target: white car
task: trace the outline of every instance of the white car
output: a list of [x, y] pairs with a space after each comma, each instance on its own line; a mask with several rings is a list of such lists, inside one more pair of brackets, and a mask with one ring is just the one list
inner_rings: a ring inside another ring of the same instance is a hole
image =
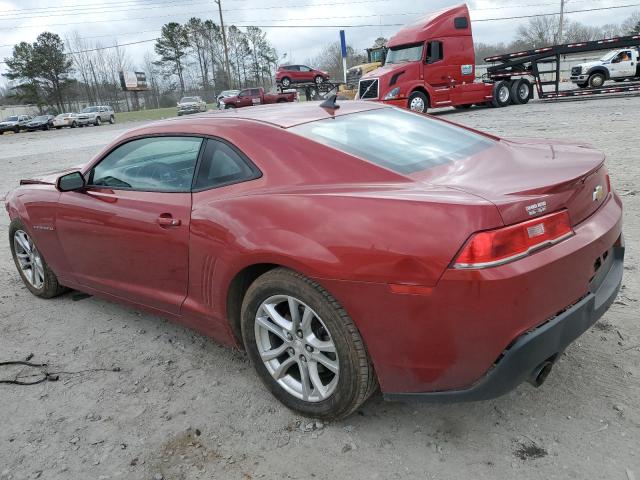
[[178, 109], [177, 114], [179, 116], [188, 114], [193, 113], [198, 113], [205, 112], [207, 108], [206, 103], [201, 97], [197, 96], [192, 96], [188, 97], [183, 97], [177, 104]]
[[54, 118], [53, 123], [54, 128], [59, 129], [66, 127], [74, 128], [79, 126], [78, 118], [76, 113], [63, 113], [58, 115]]
[[77, 116], [78, 121], [78, 125], [85, 125], [91, 124], [99, 127], [103, 122], [115, 123], [115, 114], [113, 108], [110, 106], [91, 106], [83, 109]]
[[583, 63], [572, 67], [570, 80], [581, 88], [592, 87], [596, 88], [602, 87], [607, 80], [622, 81], [640, 76], [640, 47], [628, 47], [626, 48], [610, 51], [598, 60]]

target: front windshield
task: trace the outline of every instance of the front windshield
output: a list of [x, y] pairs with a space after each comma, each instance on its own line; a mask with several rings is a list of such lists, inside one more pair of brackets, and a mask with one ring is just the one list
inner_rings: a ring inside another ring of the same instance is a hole
[[18, 117], [16, 116], [11, 116], [7, 118], [6, 121], [13, 122], [14, 122], [18, 121]]
[[421, 61], [423, 56], [423, 44], [415, 44], [411, 45], [406, 45], [390, 48], [387, 54], [385, 64], [397, 64], [407, 62]]
[[84, 109], [83, 109], [82, 113], [92, 113], [97, 112], [99, 111], [98, 107], [88, 107]]
[[407, 111], [394, 108], [381, 108], [302, 124], [291, 128], [292, 132], [402, 174], [410, 174], [446, 163], [458, 161], [491, 147], [495, 144], [493, 140], [460, 127]]
[[199, 100], [195, 97], [185, 97], [180, 100], [180, 103], [196, 102]]
[[609, 52], [602, 57], [601, 57], [600, 61], [602, 61], [603, 62], [612, 60], [618, 52], [616, 51], [613, 51]]

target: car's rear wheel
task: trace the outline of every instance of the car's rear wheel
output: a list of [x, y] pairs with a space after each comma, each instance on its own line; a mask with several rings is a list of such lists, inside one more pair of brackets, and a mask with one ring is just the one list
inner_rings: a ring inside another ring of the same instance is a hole
[[52, 298], [63, 293], [66, 289], [64, 286], [60, 285], [55, 274], [49, 267], [20, 220], [16, 219], [11, 222], [9, 230], [10, 246], [15, 265], [26, 287], [35, 295], [42, 298]]
[[110, 116], [109, 122], [110, 124], [114, 124], [115, 122], [115, 118], [112, 114], [112, 116]]
[[75, 128], [77, 127], [77, 123], [74, 121], [73, 123], [72, 121], [71, 128]]
[[284, 268], [277, 268], [262, 275], [249, 288], [242, 304], [242, 336], [247, 351], [260, 378], [275, 397], [288, 407], [305, 415], [323, 418], [343, 418], [352, 413], [371, 395], [377, 385], [374, 371], [360, 334], [346, 312], [335, 299], [317, 283], [300, 274]]
[[280, 82], [281, 84], [284, 88], [288, 88], [291, 84], [291, 80], [287, 77], [283, 77]]
[[407, 104], [408, 108], [412, 111], [420, 113], [427, 113], [429, 103], [428, 98], [423, 92], [417, 91], [411, 94], [408, 99]]
[[20, 129], [19, 127], [15, 127], [13, 131], [17, 134], [20, 133]]

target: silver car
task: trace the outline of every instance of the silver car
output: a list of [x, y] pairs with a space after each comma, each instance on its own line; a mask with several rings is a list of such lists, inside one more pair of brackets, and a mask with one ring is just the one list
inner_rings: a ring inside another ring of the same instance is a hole
[[83, 109], [78, 115], [78, 125], [93, 124], [91, 125], [100, 126], [103, 122], [115, 123], [115, 112], [111, 106], [91, 106]]

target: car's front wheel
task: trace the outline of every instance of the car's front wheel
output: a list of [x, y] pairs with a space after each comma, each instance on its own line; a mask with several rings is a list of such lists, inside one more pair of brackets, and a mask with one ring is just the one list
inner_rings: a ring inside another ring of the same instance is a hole
[[98, 116], [97, 116], [94, 123], [95, 126], [100, 126], [101, 124], [101, 118]]
[[324, 78], [322, 76], [318, 75], [319, 76], [316, 76], [314, 80], [317, 85], [319, 85], [323, 83], [324, 82]]
[[66, 289], [64, 286], [60, 285], [55, 274], [49, 267], [33, 241], [31, 237], [20, 220], [16, 219], [11, 222], [9, 230], [10, 247], [14, 262], [25, 285], [34, 295], [44, 298], [52, 298], [63, 293]]
[[274, 396], [288, 407], [305, 415], [322, 418], [343, 418], [354, 412], [373, 392], [377, 385], [374, 371], [362, 339], [356, 327], [346, 312], [337, 301], [317, 283], [302, 275], [284, 268], [277, 268], [262, 275], [249, 287], [242, 305], [242, 334], [245, 347], [261, 379]]
[[291, 80], [287, 77], [285, 77], [281, 79], [281, 83], [282, 87], [287, 88], [291, 85]]

